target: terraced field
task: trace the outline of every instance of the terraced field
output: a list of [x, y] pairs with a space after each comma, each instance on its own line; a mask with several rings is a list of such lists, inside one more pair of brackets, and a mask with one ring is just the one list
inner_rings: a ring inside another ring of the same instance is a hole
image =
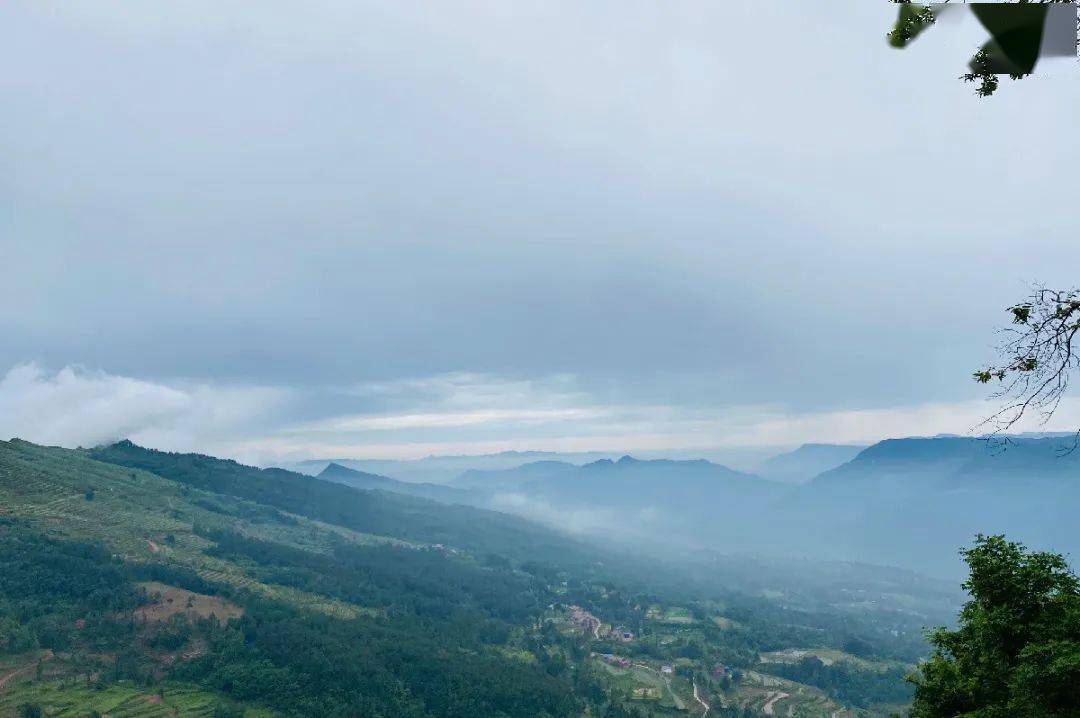
[[[182, 684], [164, 686], [159, 689], [147, 689], [125, 684], [112, 684], [99, 689], [83, 681], [67, 679], [37, 682], [26, 679], [0, 690], [0, 716], [6, 718], [18, 715], [19, 706], [28, 703], [39, 704], [50, 718], [85, 718], [92, 710], [110, 718], [211, 718], [223, 698], [213, 693]], [[244, 718], [271, 718], [273, 713], [249, 708], [244, 714]]]
[[614, 666], [597, 660], [596, 664], [609, 674], [613, 683], [633, 700], [649, 705], [650, 710], [657, 713], [669, 711], [677, 713], [686, 710], [685, 700], [674, 691], [669, 682], [656, 669], [644, 664], [637, 664], [624, 667]]
[[[761, 671], [741, 671], [742, 677], [730, 691], [722, 692], [714, 685], [704, 688], [710, 681], [703, 681], [698, 694], [705, 702], [695, 699], [694, 683], [689, 676], [691, 670], [700, 677], [713, 667], [684, 657], [667, 661], [675, 670], [670, 674], [661, 673], [662, 662], [644, 657], [631, 658], [628, 666], [613, 665], [594, 653], [593, 661], [619, 693], [649, 710], [651, 716], [702, 715], [707, 704], [710, 716], [720, 707], [742, 708], [760, 716], [780, 716], [786, 718], [880, 718], [906, 710], [904, 706], [886, 707], [864, 710], [847, 707], [815, 687], [769, 674], [769, 663], [793, 663], [811, 654], [831, 662], [850, 660], [865, 668], [883, 668], [892, 666], [894, 662], [861, 660], [835, 649], [788, 649], [761, 655]], [[709, 621], [725, 629], [738, 625], [721, 617], [711, 616], [702, 621], [694, 618], [690, 611], [680, 608], [652, 606], [646, 614], [651, 633], [655, 635], [660, 645], [670, 644], [682, 637], [698, 635], [693, 626]], [[576, 635], [566, 615], [554, 612], [550, 615], [565, 635]], [[629, 648], [620, 652], [616, 647], [615, 653], [624, 657], [631, 654]]]
[[763, 715], [785, 716], [789, 718], [849, 718], [843, 706], [830, 699], [822, 692], [815, 688], [769, 675], [752, 671], [747, 671], [730, 703], [744, 708], [748, 708]]
[[804, 649], [789, 648], [783, 650], [760, 654], [762, 664], [775, 663], [796, 663], [806, 657], [816, 657], [826, 665], [833, 665], [839, 662], [846, 662], [861, 668], [876, 670], [883, 670], [896, 667], [911, 668], [906, 664], [896, 661], [887, 661], [866, 659], [835, 649], [816, 648]]

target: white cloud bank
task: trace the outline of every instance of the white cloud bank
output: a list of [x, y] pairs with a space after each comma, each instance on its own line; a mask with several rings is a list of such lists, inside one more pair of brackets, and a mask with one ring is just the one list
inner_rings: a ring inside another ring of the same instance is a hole
[[216, 450], [225, 448], [263, 415], [280, 404], [285, 394], [281, 389], [261, 387], [228, 387], [178, 382], [166, 384], [68, 366], [52, 374], [34, 363], [16, 365], [0, 379], [0, 438], [16, 437], [43, 444], [68, 446], [92, 446], [124, 438], [159, 448], [181, 450]]
[[[929, 404], [917, 406], [797, 413], [774, 406], [733, 406], [708, 409], [663, 405], [606, 404], [577, 389], [572, 378], [564, 375], [528, 380], [464, 373], [340, 388], [330, 393], [357, 410], [297, 421], [296, 408], [313, 400], [303, 390], [280, 387], [220, 385], [179, 381], [153, 381], [70, 367], [51, 373], [36, 364], [20, 364], [0, 377], [0, 437], [18, 437], [46, 445], [90, 446], [125, 438], [156, 448], [199, 451], [260, 464], [308, 458], [413, 458], [433, 454], [476, 454], [512, 450], [654, 452], [790, 446], [808, 442], [869, 443], [888, 437], [974, 433], [994, 405], [983, 401]], [[1074, 430], [1080, 426], [1080, 400], [1065, 401], [1051, 424], [1040, 427], [1035, 420], [1017, 430]]]

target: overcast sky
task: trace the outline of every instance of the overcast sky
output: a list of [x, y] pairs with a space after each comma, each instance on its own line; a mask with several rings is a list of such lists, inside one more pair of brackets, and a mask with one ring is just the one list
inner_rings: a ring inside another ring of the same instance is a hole
[[[74, 446], [127, 436], [165, 448], [197, 449], [258, 461], [315, 456], [405, 456], [528, 448], [628, 450], [872, 440], [886, 436], [969, 431], [990, 406], [969, 373], [992, 357], [994, 330], [1032, 282], [1074, 286], [1080, 261], [1072, 172], [1080, 155], [1071, 128], [1080, 91], [1072, 61], [980, 100], [957, 78], [980, 37], [972, 26], [935, 28], [902, 53], [884, 44], [896, 7], [886, 2], [797, 3], [479, 2], [55, 2], [8, 0], [0, 6], [0, 434]], [[1058, 420], [1067, 429], [1080, 415], [1071, 405]]]

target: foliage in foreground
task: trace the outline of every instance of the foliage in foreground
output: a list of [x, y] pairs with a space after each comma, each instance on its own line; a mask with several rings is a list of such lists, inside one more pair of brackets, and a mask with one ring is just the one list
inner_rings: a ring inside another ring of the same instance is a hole
[[929, 636], [935, 652], [911, 679], [917, 688], [911, 718], [1068, 718], [1080, 715], [1080, 582], [1060, 554], [1028, 551], [1022, 544], [1005, 540], [1003, 536], [980, 536], [973, 547], [962, 552], [971, 572], [965, 587], [972, 597], [962, 610], [958, 630], [938, 629]]

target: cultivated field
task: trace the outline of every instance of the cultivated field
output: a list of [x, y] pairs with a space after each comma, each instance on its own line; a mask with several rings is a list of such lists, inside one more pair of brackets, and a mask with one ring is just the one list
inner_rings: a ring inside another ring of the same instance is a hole
[[[85, 718], [95, 710], [104, 718], [212, 718], [216, 707], [225, 699], [210, 692], [182, 684], [168, 685], [159, 688], [147, 689], [121, 683], [98, 688], [79, 680], [50, 680], [39, 682], [28, 679], [0, 690], [0, 718], [16, 718], [20, 705], [27, 703], [40, 705], [49, 718]], [[272, 718], [273, 714], [268, 711], [249, 709], [244, 714], [244, 718]]]

